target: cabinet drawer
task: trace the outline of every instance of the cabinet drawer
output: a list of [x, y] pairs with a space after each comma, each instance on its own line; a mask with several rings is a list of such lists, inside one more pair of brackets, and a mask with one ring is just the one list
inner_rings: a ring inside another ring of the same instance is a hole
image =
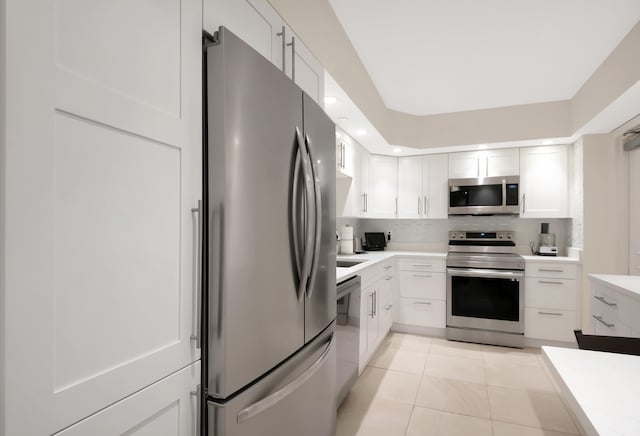
[[400, 297], [421, 298], [425, 298], [439, 300], [445, 300], [446, 294], [446, 277], [445, 273], [431, 272], [400, 271], [399, 276]]
[[591, 322], [593, 332], [597, 335], [610, 336], [619, 336], [628, 337], [633, 335], [633, 329], [622, 322], [610, 311], [604, 310], [600, 311], [592, 310]]
[[526, 262], [525, 275], [527, 277], [556, 278], [576, 279], [577, 277], [578, 265], [574, 264], [555, 263], [545, 262]]
[[398, 261], [399, 269], [402, 271], [410, 271], [433, 272], [446, 272], [446, 263], [445, 259], [441, 258], [400, 258]]
[[541, 309], [525, 308], [525, 336], [531, 338], [560, 341], [569, 342], [575, 342], [574, 330], [576, 326], [576, 315], [575, 311], [571, 311], [551, 309]]
[[525, 279], [525, 307], [534, 308], [549, 308], [567, 310], [576, 310], [577, 284], [575, 280], [568, 279], [530, 278]]
[[640, 319], [637, 317], [640, 312], [640, 301], [623, 294], [604, 286], [598, 286], [593, 289], [594, 299], [592, 302], [592, 313], [599, 311], [606, 311], [608, 315], [628, 326], [635, 329], [640, 329]]
[[384, 271], [381, 264], [377, 264], [372, 266], [358, 272], [358, 274], [361, 278], [361, 284], [362, 288], [367, 286], [382, 278]]
[[440, 328], [445, 328], [446, 312], [446, 305], [444, 301], [440, 300], [421, 299], [411, 298], [400, 298], [399, 305], [394, 312], [394, 316], [397, 322], [402, 324], [420, 326]]

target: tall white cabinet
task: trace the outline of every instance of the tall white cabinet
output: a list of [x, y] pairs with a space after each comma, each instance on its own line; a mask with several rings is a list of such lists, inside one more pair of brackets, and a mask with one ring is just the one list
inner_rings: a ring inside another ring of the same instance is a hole
[[[195, 264], [198, 214], [193, 212], [201, 196], [201, 43], [202, 3], [198, 0], [142, 2], [83, 0], [5, 0], [5, 53], [6, 129], [3, 141], [3, 217], [5, 228], [2, 251], [2, 326], [4, 362], [1, 435], [50, 435], [66, 428], [65, 434], [125, 434], [145, 428], [146, 434], [192, 435], [196, 404], [189, 395], [199, 381], [199, 353], [190, 337], [194, 331]], [[184, 377], [167, 376], [186, 370]]]
[[640, 148], [629, 153], [629, 207], [629, 229], [630, 233], [629, 246], [629, 274], [634, 275], [640, 275], [640, 226], [637, 224], [640, 223]]
[[292, 79], [319, 104], [323, 107], [324, 99], [324, 71], [321, 65], [304, 44], [282, 19], [266, 0], [205, 0], [203, 23], [205, 31], [213, 33], [222, 25], [226, 27], [263, 55]]

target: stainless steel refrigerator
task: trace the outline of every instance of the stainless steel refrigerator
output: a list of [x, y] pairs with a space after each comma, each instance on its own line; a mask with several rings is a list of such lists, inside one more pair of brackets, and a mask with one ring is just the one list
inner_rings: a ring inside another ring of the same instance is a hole
[[205, 38], [204, 57], [205, 92], [204, 173], [205, 246], [204, 261], [203, 364], [203, 434], [219, 436], [332, 436], [335, 432], [335, 347], [334, 330], [336, 313], [335, 266], [335, 126], [321, 108], [282, 72], [227, 29], [222, 27], [212, 38]]

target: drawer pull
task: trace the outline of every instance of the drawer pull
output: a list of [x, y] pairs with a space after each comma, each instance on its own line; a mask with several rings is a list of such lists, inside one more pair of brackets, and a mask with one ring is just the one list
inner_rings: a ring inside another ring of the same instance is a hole
[[432, 305], [432, 303], [430, 302], [415, 302], [412, 304], [423, 305]]
[[538, 283], [543, 284], [548, 284], [561, 285], [565, 284], [562, 282], [554, 281], [550, 281], [538, 280]]
[[561, 273], [565, 271], [561, 269], [545, 269], [539, 268], [538, 271], [543, 272], [556, 272]]
[[392, 276], [389, 276], [385, 277], [385, 281], [386, 279], [387, 281], [392, 279], [394, 277]]
[[602, 316], [592, 315], [595, 319], [604, 325], [609, 328], [615, 327], [615, 324], [610, 324], [605, 321], [604, 321]]
[[387, 270], [388, 270], [392, 268], [392, 265], [388, 265], [384, 267], [386, 271]]
[[412, 266], [417, 267], [425, 266], [425, 267], [429, 266], [429, 267], [434, 265], [430, 264], [412, 264]]
[[543, 315], [561, 316], [563, 316], [563, 314], [561, 313], [546, 312], [538, 311], [538, 314]]
[[432, 277], [432, 275], [422, 274], [412, 274], [412, 276], [417, 277]]
[[385, 310], [387, 310], [387, 311], [391, 309], [393, 306], [394, 305], [389, 304], [385, 306]]
[[609, 302], [603, 297], [599, 296], [595, 296], [594, 298], [603, 303], [611, 307], [615, 307], [618, 305], [614, 302]]

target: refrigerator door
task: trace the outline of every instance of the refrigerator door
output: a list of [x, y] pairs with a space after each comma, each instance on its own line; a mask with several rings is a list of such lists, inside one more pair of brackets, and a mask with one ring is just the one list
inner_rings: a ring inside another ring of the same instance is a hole
[[307, 286], [307, 299], [305, 307], [305, 341], [310, 341], [336, 317], [336, 278], [335, 209], [336, 205], [335, 194], [335, 125], [322, 109], [304, 92], [303, 97], [304, 131], [305, 143], [309, 151], [314, 177], [314, 200], [318, 215], [318, 224], [314, 229], [314, 243], [313, 258], [309, 282]]
[[293, 171], [297, 161], [299, 167], [303, 124], [301, 105], [301, 91], [273, 65], [226, 29], [222, 27], [218, 33], [218, 43], [207, 48], [207, 178], [207, 257], [208, 276], [206, 280], [208, 296], [207, 333], [207, 393], [214, 398], [226, 398], [269, 371], [304, 345], [304, 297], [300, 294], [298, 265], [303, 263], [294, 254], [292, 223], [292, 206], [294, 194], [293, 179], [300, 171]]
[[336, 428], [335, 369], [335, 352], [334, 323], [324, 332], [276, 370], [249, 388], [225, 403], [208, 402], [208, 436], [334, 436]]

